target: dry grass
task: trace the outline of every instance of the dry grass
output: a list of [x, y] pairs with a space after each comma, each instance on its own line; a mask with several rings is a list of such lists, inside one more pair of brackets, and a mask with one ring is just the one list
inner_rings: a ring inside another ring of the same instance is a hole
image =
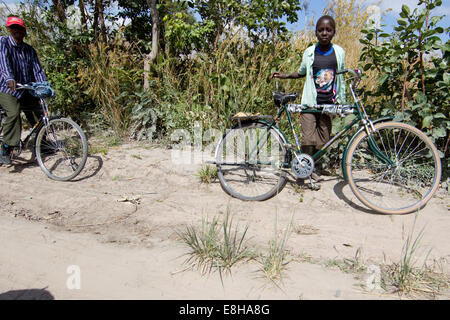
[[141, 62], [124, 47], [121, 38], [117, 38], [108, 45], [101, 43], [94, 43], [89, 46], [89, 54], [87, 62], [83, 65], [79, 67], [77, 76], [80, 85], [86, 94], [92, 97], [102, 115], [111, 126], [115, 133], [124, 134], [127, 130], [131, 108], [124, 104], [125, 99], [122, 99], [124, 94], [122, 90], [125, 84], [136, 83], [136, 77], [135, 76], [138, 72], [136, 68]]
[[358, 63], [362, 47], [358, 40], [361, 38], [361, 31], [365, 26], [369, 16], [367, 12], [368, 1], [346, 0], [334, 0], [332, 1], [328, 1], [328, 5], [324, 10], [324, 14], [328, 14], [333, 16], [336, 22], [336, 35], [333, 41], [343, 47], [346, 52], [346, 66], [351, 67], [355, 67]]

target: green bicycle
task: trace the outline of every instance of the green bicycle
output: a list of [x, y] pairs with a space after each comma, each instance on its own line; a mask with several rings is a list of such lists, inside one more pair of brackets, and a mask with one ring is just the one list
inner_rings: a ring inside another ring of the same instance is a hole
[[[316, 162], [334, 142], [345, 137], [349, 137], [342, 158], [342, 170], [344, 178], [357, 198], [366, 206], [378, 212], [386, 214], [400, 214], [412, 212], [424, 206], [437, 190], [441, 176], [441, 164], [438, 152], [431, 140], [422, 132], [416, 128], [405, 123], [391, 121], [394, 117], [387, 117], [371, 120], [356, 92], [362, 76], [361, 70], [345, 69], [337, 73], [351, 73], [353, 82], [349, 85], [354, 104], [350, 105], [320, 105], [308, 106], [290, 103], [299, 97], [297, 93], [273, 93], [274, 101], [278, 109], [276, 117], [266, 116], [236, 117], [238, 123], [226, 132], [216, 147], [215, 162], [220, 183], [225, 192], [234, 197], [248, 201], [262, 201], [270, 198], [281, 192], [287, 181], [287, 171], [292, 171], [295, 177], [302, 179], [310, 178]], [[312, 156], [303, 153], [292, 121], [291, 113], [323, 113], [342, 116], [353, 114], [355, 118]], [[277, 125], [285, 112], [295, 140], [295, 144], [291, 144]], [[356, 132], [350, 131], [356, 125]]]

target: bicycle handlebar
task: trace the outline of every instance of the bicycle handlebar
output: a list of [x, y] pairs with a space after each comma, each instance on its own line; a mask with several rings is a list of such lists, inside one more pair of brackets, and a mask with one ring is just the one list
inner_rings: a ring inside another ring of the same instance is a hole
[[30, 86], [32, 85], [27, 84], [23, 84], [17, 83], [16, 85], [16, 89], [26, 89], [31, 90], [34, 89]]
[[53, 97], [55, 94], [54, 90], [53, 90], [48, 82], [32, 82], [27, 84], [23, 84], [17, 83], [15, 88], [20, 89], [31, 90], [31, 94], [36, 97], [41, 98], [46, 98]]
[[347, 73], [347, 72], [351, 73], [354, 77], [355, 78], [352, 84], [352, 87], [356, 89], [358, 85], [361, 80], [362, 73], [361, 69], [357, 68], [359, 69], [346, 69], [340, 70], [336, 72], [337, 75]]
[[348, 72], [352, 73], [355, 77], [360, 78], [361, 78], [362, 74], [362, 71], [359, 69], [345, 69], [337, 71], [336, 70], [336, 74], [343, 74]]

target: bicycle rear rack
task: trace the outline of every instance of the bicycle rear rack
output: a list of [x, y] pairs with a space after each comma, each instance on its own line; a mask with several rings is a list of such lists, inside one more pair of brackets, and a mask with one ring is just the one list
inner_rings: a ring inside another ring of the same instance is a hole
[[229, 118], [232, 121], [244, 121], [249, 120], [268, 119], [273, 119], [273, 116], [269, 115], [250, 114], [241, 113], [243, 114], [241, 116], [238, 112], [238, 114]]

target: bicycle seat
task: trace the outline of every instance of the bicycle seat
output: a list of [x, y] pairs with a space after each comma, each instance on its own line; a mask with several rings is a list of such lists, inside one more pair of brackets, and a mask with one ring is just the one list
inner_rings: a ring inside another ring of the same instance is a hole
[[278, 108], [285, 104], [292, 101], [296, 100], [298, 97], [298, 93], [288, 93], [274, 92], [273, 95], [274, 101]]

